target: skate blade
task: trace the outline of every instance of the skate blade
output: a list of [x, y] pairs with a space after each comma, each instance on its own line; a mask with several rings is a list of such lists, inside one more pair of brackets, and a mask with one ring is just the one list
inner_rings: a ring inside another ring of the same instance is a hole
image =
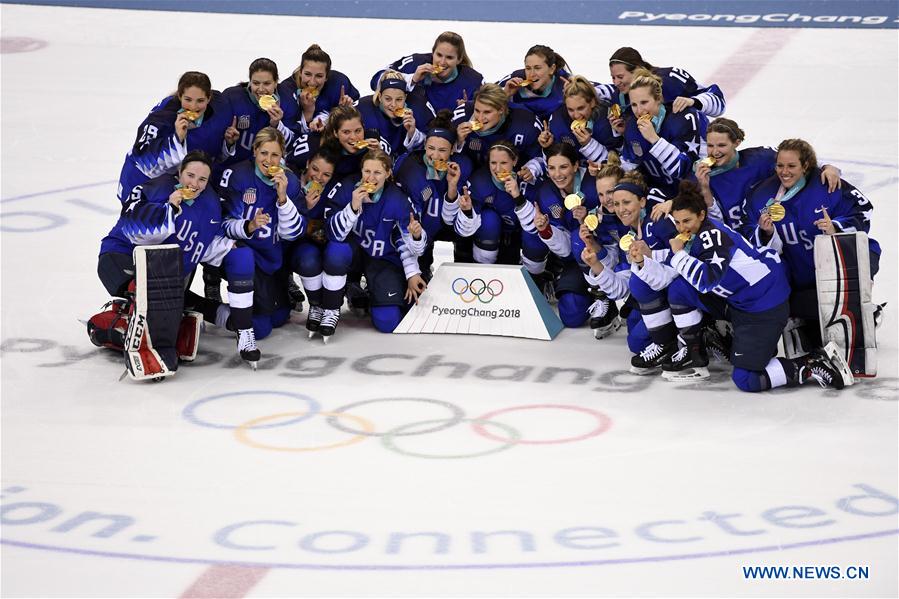
[[315, 336], [316, 332], [317, 331], [310, 331], [312, 330], [308, 331], [307, 330], [308, 334], [307, 339], [311, 339]]
[[707, 367], [692, 367], [681, 371], [662, 371], [662, 377], [667, 380], [674, 382], [704, 380], [711, 378]]
[[644, 376], [656, 374], [661, 370], [661, 367], [641, 368], [631, 365], [629, 368], [629, 372], [636, 375], [640, 376]]
[[323, 335], [322, 338], [324, 344], [327, 345], [329, 342], [330, 337], [329, 335], [327, 336]]
[[829, 342], [823, 349], [824, 353], [834, 367], [841, 373], [844, 383], [844, 388], [854, 384], [855, 380], [851, 370], [844, 358], [841, 351], [834, 342]]
[[245, 361], [251, 368], [254, 372], [257, 371], [258, 366], [258, 362], [256, 361]]
[[616, 317], [614, 321], [607, 326], [594, 329], [594, 338], [598, 340], [598, 339], [602, 339], [611, 335], [620, 328], [621, 324], [621, 319]]
[[77, 321], [83, 325], [86, 326], [90, 323], [86, 320], [78, 318]]

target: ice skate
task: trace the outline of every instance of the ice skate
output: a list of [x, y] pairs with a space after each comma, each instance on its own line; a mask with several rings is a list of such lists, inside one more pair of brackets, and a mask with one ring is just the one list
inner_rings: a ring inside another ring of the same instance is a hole
[[663, 362], [674, 353], [675, 349], [674, 341], [663, 345], [652, 343], [638, 354], [632, 357], [630, 371], [632, 374], [643, 375], [653, 374], [659, 371]]
[[311, 339], [320, 328], [324, 312], [323, 307], [315, 305], [310, 305], [305, 326], [308, 332], [308, 338]]
[[588, 308], [588, 312], [590, 316], [589, 325], [592, 330], [595, 339], [602, 339], [614, 333], [621, 325], [621, 321], [617, 305], [614, 300], [608, 299], [604, 293], [600, 291], [591, 289], [591, 295], [596, 299]]
[[813, 379], [823, 388], [831, 387], [835, 389], [841, 389], [854, 383], [854, 379], [851, 370], [843, 358], [838, 347], [834, 343], [830, 343], [821, 350], [817, 350], [805, 357], [804, 363], [800, 366], [798, 379], [801, 385]]
[[707, 366], [709, 362], [707, 353], [704, 346], [698, 339], [679, 347], [662, 365], [662, 377], [669, 381], [677, 382], [707, 380], [710, 376]]
[[322, 335], [323, 341], [327, 344], [330, 338], [334, 333], [339, 321], [340, 313], [338, 309], [324, 309], [321, 321], [317, 331]]
[[240, 357], [249, 364], [252, 369], [256, 372], [261, 353], [256, 344], [254, 329], [250, 328], [238, 330], [237, 346]]

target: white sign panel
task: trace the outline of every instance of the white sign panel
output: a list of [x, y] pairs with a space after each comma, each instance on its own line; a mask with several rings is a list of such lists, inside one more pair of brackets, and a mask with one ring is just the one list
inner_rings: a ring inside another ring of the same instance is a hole
[[438, 268], [427, 289], [393, 332], [398, 334], [425, 333], [491, 335], [551, 340], [562, 330], [563, 324], [536, 286], [524, 266], [445, 263]]

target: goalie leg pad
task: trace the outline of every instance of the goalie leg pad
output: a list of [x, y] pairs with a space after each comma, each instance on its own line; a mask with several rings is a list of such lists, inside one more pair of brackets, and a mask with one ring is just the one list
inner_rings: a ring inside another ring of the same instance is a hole
[[191, 362], [195, 360], [197, 354], [201, 329], [203, 320], [203, 316], [200, 312], [192, 311], [185, 311], [180, 322], [176, 344], [178, 359], [185, 362]]
[[871, 300], [872, 283], [869, 244], [867, 236], [863, 231], [833, 235], [820, 235], [816, 237], [814, 252], [822, 344], [834, 343], [855, 377], [876, 377], [876, 362], [875, 313], [877, 307]]
[[158, 379], [173, 375], [178, 368], [176, 344], [183, 308], [184, 298], [181, 249], [175, 244], [158, 246], [139, 246], [134, 249], [135, 273], [135, 284], [133, 309], [125, 342], [125, 362], [128, 373], [134, 380]]
[[131, 302], [123, 298], [114, 298], [106, 304], [100, 312], [92, 316], [87, 323], [87, 330], [90, 340], [94, 345], [120, 351], [124, 351], [125, 337], [128, 327], [128, 318], [131, 307]]

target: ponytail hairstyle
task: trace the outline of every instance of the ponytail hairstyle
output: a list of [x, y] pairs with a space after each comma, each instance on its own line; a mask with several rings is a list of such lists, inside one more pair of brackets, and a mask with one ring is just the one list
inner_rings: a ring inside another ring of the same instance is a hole
[[306, 62], [313, 62], [324, 63], [326, 67], [325, 78], [327, 79], [330, 75], [332, 63], [331, 58], [318, 44], [311, 44], [301, 56], [301, 60], [300, 64], [294, 72], [294, 79], [298, 87], [301, 85], [301, 72]]
[[619, 179], [618, 184], [627, 183], [637, 186], [641, 191], [640, 197], [645, 198], [647, 194], [647, 187], [641, 173], [636, 170], [632, 170], [624, 173], [624, 175]]
[[563, 87], [563, 100], [572, 97], [579, 96], [590, 102], [592, 101], [595, 106], [599, 104], [599, 99], [594, 85], [582, 75], [573, 75]]
[[720, 117], [713, 120], [708, 126], [707, 133], [713, 132], [727, 135], [732, 143], [739, 143], [745, 140], [745, 132], [738, 126], [736, 122], [730, 119], [722, 117]]
[[455, 49], [458, 55], [459, 60], [458, 64], [463, 65], [468, 67], [472, 67], [472, 63], [466, 51], [463, 38], [457, 33], [449, 31], [445, 31], [438, 36], [435, 41], [432, 48], [432, 55], [439, 43], [446, 43], [452, 45]]
[[321, 145], [331, 144], [335, 144], [339, 145], [337, 132], [346, 121], [358, 118], [364, 127], [364, 123], [361, 113], [353, 106], [339, 105], [331, 109], [328, 121], [322, 133], [321, 141]]
[[635, 49], [630, 47], [621, 47], [612, 54], [609, 60], [609, 67], [616, 63], [621, 64], [625, 67], [627, 71], [632, 72], [636, 69], [641, 68], [652, 71], [656, 68], [643, 59], [639, 52]]
[[630, 90], [643, 87], [648, 88], [652, 97], [659, 103], [663, 102], [662, 83], [662, 79], [650, 71], [643, 68], [639, 68], [633, 72], [633, 79], [630, 86]]
[[609, 152], [608, 157], [606, 162], [600, 166], [595, 177], [596, 180], [609, 177], [613, 177], [618, 182], [624, 177], [625, 172], [621, 167], [620, 157], [614, 152]]
[[189, 71], [182, 74], [178, 81], [177, 90], [175, 95], [180, 98], [188, 87], [197, 87], [203, 91], [207, 98], [212, 98], [212, 89], [211, 82], [208, 76], [204, 73], [196, 71]]
[[783, 151], [795, 151], [799, 156], [800, 162], [803, 167], [804, 175], [808, 178], [810, 175], [818, 166], [816, 154], [812, 146], [807, 142], [801, 139], [788, 139], [781, 142], [777, 149], [778, 154]]
[[566, 143], [555, 143], [545, 149], [544, 154], [547, 161], [552, 157], [561, 155], [570, 161], [575, 167], [579, 166], [580, 157], [578, 152], [573, 145]]
[[262, 71], [271, 73], [277, 85], [279, 79], [278, 72], [278, 68], [275, 62], [267, 58], [256, 58], [250, 65], [248, 70], [250, 79], [254, 73]]
[[555, 72], [558, 73], [558, 71], [563, 69], [570, 70], [564, 58], [553, 50], [552, 48], [542, 45], [533, 45], [526, 53], [525, 58], [532, 55], [540, 56], [544, 60], [548, 67], [555, 67]]
[[681, 180], [679, 186], [678, 193], [672, 201], [671, 212], [682, 210], [686, 210], [700, 217], [703, 221], [707, 215], [708, 208], [699, 187], [695, 182], [688, 180]]
[[476, 102], [481, 102], [493, 108], [502, 113], [507, 113], [509, 109], [508, 105], [509, 99], [502, 87], [494, 83], [485, 83], [475, 92], [473, 100]]

